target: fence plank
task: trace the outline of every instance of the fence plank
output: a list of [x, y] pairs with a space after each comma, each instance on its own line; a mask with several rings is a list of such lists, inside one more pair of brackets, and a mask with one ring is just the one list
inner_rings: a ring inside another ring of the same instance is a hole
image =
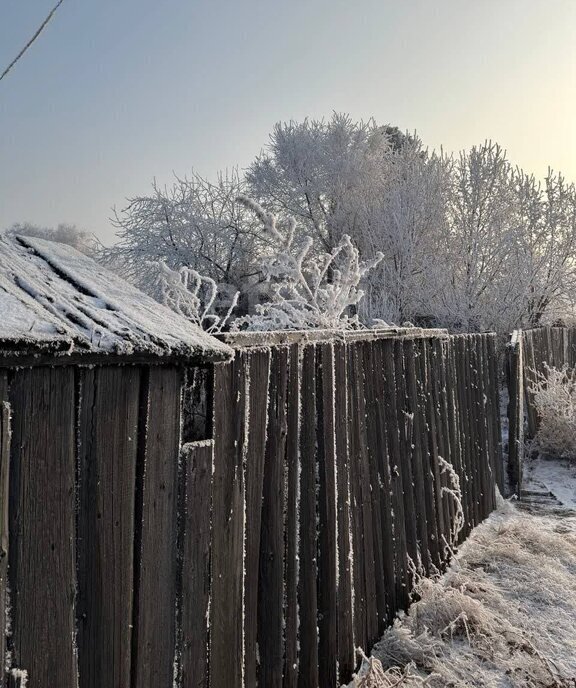
[[394, 538], [394, 550], [396, 593], [396, 601], [398, 610], [407, 608], [409, 599], [409, 586], [404, 507], [404, 491], [400, 466], [402, 460], [400, 444], [399, 423], [396, 402], [396, 390], [394, 356], [394, 344], [392, 340], [386, 340], [381, 342], [384, 366], [385, 384], [385, 393], [384, 397], [391, 479]]
[[336, 472], [335, 415], [335, 383], [334, 348], [332, 343], [321, 343], [317, 349], [318, 433], [317, 437], [319, 472], [319, 524], [318, 604], [319, 648], [319, 674], [320, 686], [332, 687], [337, 685], [337, 634], [336, 617], [337, 573]]
[[6, 654], [6, 637], [4, 628], [6, 617], [7, 587], [9, 539], [9, 477], [10, 443], [11, 430], [10, 425], [10, 407], [8, 399], [8, 385], [7, 376], [4, 371], [0, 371], [0, 686], [4, 677], [4, 666]]
[[80, 408], [78, 424], [79, 473], [78, 549], [78, 653], [81, 687], [104, 688], [130, 684], [133, 612], [135, 487], [140, 393], [140, 369], [131, 367], [121, 368], [107, 367], [81, 370], [80, 375]]
[[75, 389], [73, 368], [37, 368], [16, 371], [11, 383], [9, 396], [13, 415], [10, 465], [9, 570], [12, 631], [11, 639], [12, 667], [28, 671], [29, 686], [49, 685], [61, 688], [76, 688], [78, 681], [77, 663], [73, 640], [75, 634], [74, 613], [75, 575], [74, 543], [75, 481]]
[[430, 340], [426, 340], [427, 369], [426, 390], [428, 437], [429, 446], [430, 468], [433, 488], [435, 515], [437, 526], [438, 548], [436, 566], [442, 566], [445, 541], [448, 536], [448, 525], [445, 512], [445, 505], [442, 495], [442, 482], [438, 457], [439, 429], [440, 422], [435, 388], [437, 376], [437, 360], [434, 354], [433, 345]]
[[362, 464], [359, 420], [360, 416], [358, 397], [357, 368], [354, 342], [347, 345], [348, 359], [347, 363], [349, 386], [349, 445], [350, 467], [351, 519], [352, 549], [354, 554], [353, 573], [354, 637], [356, 646], [367, 647], [366, 602], [366, 576], [365, 572], [366, 564], [364, 545], [365, 530], [363, 520], [364, 509], [362, 503], [362, 483], [361, 468]]
[[245, 573], [244, 634], [244, 682], [246, 686], [256, 685], [257, 672], [258, 588], [262, 515], [262, 503], [268, 410], [268, 396], [270, 381], [270, 371], [271, 349], [261, 349], [249, 352], [246, 359], [250, 377], [248, 445], [246, 452], [246, 488]]
[[286, 543], [285, 566], [285, 635], [284, 688], [296, 688], [298, 679], [298, 544], [299, 484], [300, 442], [300, 409], [301, 347], [294, 343], [290, 348], [287, 405], [286, 478], [287, 493], [286, 498]]
[[416, 359], [419, 354], [416, 349], [413, 340], [406, 340], [404, 347], [404, 355], [406, 375], [406, 386], [408, 407], [407, 408], [412, 417], [412, 437], [410, 441], [412, 464], [412, 475], [414, 490], [414, 518], [416, 522], [418, 539], [418, 547], [421, 562], [425, 570], [429, 572], [431, 562], [429, 558], [427, 512], [426, 507], [425, 482], [422, 453], [422, 441], [423, 437], [422, 420], [419, 407], [417, 374], [416, 369]]
[[244, 553], [245, 455], [247, 444], [246, 408], [248, 402], [247, 353], [239, 351], [230, 365], [215, 365], [214, 386], [214, 436], [219, 440], [215, 443], [213, 485], [211, 590], [210, 623], [210, 685], [214, 688], [225, 686], [232, 688], [241, 688], [243, 684]]
[[181, 628], [181, 687], [207, 688], [209, 684], [208, 643], [208, 627], [210, 584], [210, 551], [212, 496], [212, 480], [214, 445], [213, 441], [200, 441], [183, 445], [182, 452], [185, 475], [185, 491], [183, 523], [182, 573]]
[[[412, 472], [413, 452], [412, 423], [413, 419], [410, 414], [407, 406], [406, 381], [404, 355], [404, 340], [396, 340], [394, 344], [395, 366], [395, 381], [397, 400], [397, 409], [401, 447], [401, 456], [400, 467], [402, 474], [407, 552], [412, 561], [417, 565], [419, 558], [417, 528], [415, 514], [414, 491], [414, 482]], [[410, 576], [410, 587], [414, 584]]]
[[435, 477], [438, 481], [440, 486], [440, 500], [445, 527], [444, 532], [445, 541], [439, 544], [444, 552], [442, 557], [445, 562], [448, 552], [447, 545], [449, 541], [453, 512], [453, 505], [445, 489], [449, 486], [447, 473], [440, 464], [440, 458], [449, 462], [449, 434], [445, 409], [445, 397], [442, 384], [443, 353], [440, 339], [430, 339], [431, 361], [431, 389], [436, 419], [436, 424], [438, 460], [438, 473], [435, 472]]
[[[448, 374], [449, 360], [449, 353], [447, 344], [447, 340], [438, 340], [437, 349], [437, 354], [439, 362], [439, 367], [438, 390], [440, 409], [441, 424], [444, 443], [442, 456], [450, 465], [456, 471], [454, 452], [454, 437], [452, 431], [449, 403]], [[456, 510], [456, 506], [454, 501], [450, 494], [446, 492], [445, 499], [448, 505], [448, 509], [450, 520], [450, 530], [452, 530]], [[445, 486], [452, 490], [453, 486], [447, 470], [444, 474]]]
[[362, 528], [361, 539], [364, 551], [365, 599], [365, 635], [366, 639], [364, 647], [369, 647], [378, 637], [378, 627], [377, 616], [374, 545], [372, 506], [372, 492], [371, 488], [367, 439], [365, 385], [365, 371], [363, 366], [361, 349], [362, 342], [353, 343], [354, 378], [356, 390], [356, 403], [357, 417], [356, 424], [358, 436], [360, 491], [360, 501], [362, 512]]
[[318, 685], [319, 678], [318, 667], [317, 594], [317, 548], [316, 525], [316, 414], [315, 345], [311, 344], [304, 347], [302, 367], [301, 406], [301, 444], [300, 448], [301, 466], [300, 527], [299, 532], [300, 549], [298, 591], [298, 599], [300, 615], [299, 640], [298, 685], [301, 688]]
[[462, 484], [462, 488], [465, 499], [466, 511], [465, 509], [466, 522], [462, 536], [466, 537], [475, 524], [474, 509], [474, 485], [472, 469], [472, 456], [470, 426], [470, 412], [467, 393], [468, 379], [466, 364], [467, 335], [462, 335], [456, 338], [457, 352], [457, 388], [461, 435], [461, 439], [464, 474], [464, 480]]
[[258, 641], [260, 661], [258, 677], [258, 683], [263, 686], [278, 687], [282, 686], [283, 654], [284, 537], [284, 503], [285, 497], [284, 466], [287, 428], [286, 403], [288, 376], [288, 350], [285, 346], [273, 349], [271, 367], [271, 379], [268, 400], [268, 423], [264, 471], [260, 555], [258, 586]]
[[337, 630], [339, 678], [340, 682], [346, 682], [354, 669], [355, 657], [353, 631], [352, 582], [350, 531], [351, 527], [350, 516], [350, 477], [348, 425], [349, 410], [348, 403], [347, 346], [342, 342], [336, 342], [334, 346], [335, 368], [335, 405], [337, 472], [337, 507], [338, 551]]
[[136, 555], [132, 672], [133, 687], [150, 688], [160, 685], [169, 685], [174, 676], [175, 636], [174, 611], [176, 607], [178, 463], [180, 449], [182, 369], [170, 367], [151, 367], [148, 373], [147, 397], [143, 411], [146, 419], [146, 432], [140, 447], [141, 492], [142, 502], [137, 507], [136, 529], [141, 529], [139, 548]]
[[396, 586], [394, 564], [394, 522], [392, 510], [392, 495], [389, 452], [384, 399], [385, 395], [385, 379], [384, 374], [383, 351], [380, 342], [374, 342], [374, 362], [375, 428], [377, 440], [377, 475], [376, 486], [380, 493], [381, 546], [386, 610], [386, 621], [390, 624], [396, 613]]
[[427, 547], [429, 567], [438, 565], [439, 559], [439, 548], [438, 525], [436, 512], [432, 466], [431, 445], [429, 439], [430, 427], [428, 422], [429, 404], [428, 394], [429, 380], [429, 355], [426, 340], [418, 340], [417, 345], [417, 354], [416, 362], [418, 369], [418, 406], [421, 429], [421, 450], [422, 470], [424, 481], [424, 492], [426, 519], [428, 536]]
[[364, 381], [365, 405], [369, 475], [371, 491], [370, 495], [372, 503], [372, 520], [376, 602], [378, 637], [382, 635], [386, 625], [388, 615], [386, 593], [386, 582], [384, 570], [384, 558], [390, 554], [384, 552], [384, 541], [382, 517], [382, 479], [379, 475], [379, 465], [381, 450], [380, 429], [378, 425], [378, 412], [377, 407], [380, 402], [377, 391], [378, 375], [378, 367], [376, 361], [376, 348], [372, 342], [360, 342], [362, 361], [362, 366], [365, 372]]

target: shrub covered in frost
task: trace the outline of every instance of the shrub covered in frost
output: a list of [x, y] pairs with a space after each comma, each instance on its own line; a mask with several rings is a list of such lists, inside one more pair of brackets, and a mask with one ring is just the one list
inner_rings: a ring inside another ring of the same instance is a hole
[[270, 284], [269, 299], [267, 303], [256, 305], [256, 314], [236, 319], [232, 329], [245, 329], [259, 331], [279, 330], [332, 329], [347, 329], [357, 327], [359, 323], [357, 316], [349, 311], [360, 302], [364, 292], [359, 286], [364, 276], [382, 260], [383, 255], [379, 252], [374, 259], [361, 262], [359, 252], [346, 233], [330, 252], [313, 252], [313, 238], [306, 236], [297, 241], [296, 222], [291, 218], [285, 231], [280, 228], [276, 216], [267, 212], [258, 204], [243, 195], [239, 200], [252, 210], [261, 221], [272, 248], [262, 262], [261, 269], [265, 278]]
[[224, 329], [237, 303], [239, 294], [235, 294], [227, 306], [223, 310], [219, 301], [219, 288], [215, 281], [209, 277], [201, 275], [195, 270], [189, 267], [182, 267], [177, 270], [172, 270], [163, 260], [148, 264], [156, 271], [155, 280], [151, 290], [154, 297], [160, 302], [210, 333], [218, 333]]
[[533, 442], [533, 447], [543, 454], [557, 457], [576, 458], [576, 370], [565, 366], [560, 369], [545, 364], [545, 372], [537, 374], [536, 381], [530, 388], [539, 420], [538, 430]]

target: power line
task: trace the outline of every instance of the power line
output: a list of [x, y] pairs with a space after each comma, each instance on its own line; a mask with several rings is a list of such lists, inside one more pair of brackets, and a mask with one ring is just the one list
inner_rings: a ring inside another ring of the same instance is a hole
[[27, 51], [39, 36], [50, 21], [64, 0], [59, 0], [31, 38], [18, 54], [2, 73], [0, 76], [0, 82], [8, 74], [15, 65]]

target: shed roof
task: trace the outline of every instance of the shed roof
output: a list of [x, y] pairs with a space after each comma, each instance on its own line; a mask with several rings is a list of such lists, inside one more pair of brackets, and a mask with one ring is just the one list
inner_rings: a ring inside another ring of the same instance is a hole
[[74, 354], [114, 356], [165, 357], [181, 359], [225, 360], [233, 356], [230, 348], [184, 318], [174, 313], [91, 259], [68, 245], [29, 237], [8, 238], [0, 236], [0, 357], [48, 354]]

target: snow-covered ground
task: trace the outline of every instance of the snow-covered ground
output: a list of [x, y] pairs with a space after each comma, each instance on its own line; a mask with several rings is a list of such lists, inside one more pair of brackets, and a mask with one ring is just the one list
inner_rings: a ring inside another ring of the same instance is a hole
[[[409, 612], [387, 631], [350, 686], [356, 688], [385, 688], [393, 686], [467, 687], [482, 686], [489, 688], [561, 688], [576, 687], [576, 516], [566, 510], [543, 507], [528, 512], [513, 503], [500, 499], [498, 509], [472, 533], [445, 574], [435, 580], [421, 580], [419, 586], [420, 600], [412, 605]], [[542, 486], [554, 492], [564, 505], [576, 507], [576, 466], [539, 459], [528, 466], [531, 489], [541, 492]]]
[[576, 462], [568, 460], [548, 459], [540, 457], [531, 460], [527, 460], [524, 465], [524, 475], [523, 486], [525, 490], [538, 491], [546, 490], [552, 493], [561, 503], [565, 507], [569, 509], [576, 509]]

